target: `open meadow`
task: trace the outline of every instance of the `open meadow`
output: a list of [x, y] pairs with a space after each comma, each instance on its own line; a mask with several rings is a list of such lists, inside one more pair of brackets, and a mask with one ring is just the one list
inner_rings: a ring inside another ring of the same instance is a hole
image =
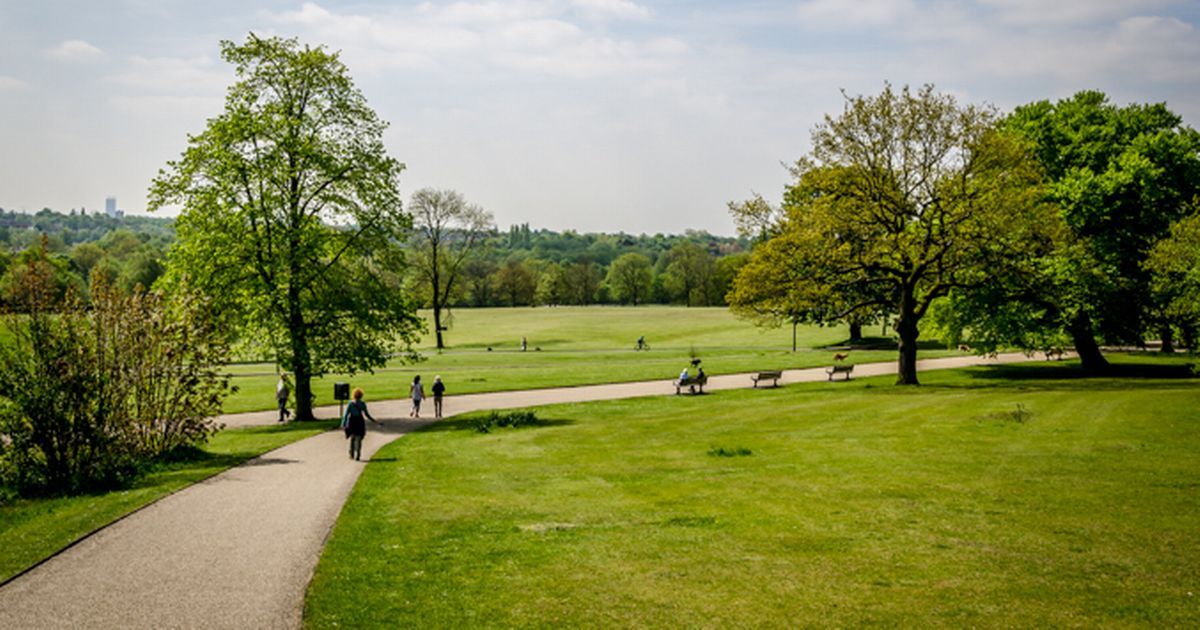
[[304, 617], [307, 627], [796, 627], [800, 626], [1195, 627], [1200, 623], [1200, 415], [1200, 383], [1179, 358], [1142, 357], [1118, 357], [1117, 378], [1084, 378], [1074, 361], [923, 373], [921, 388], [896, 388], [888, 378], [721, 392], [703, 396], [650, 398], [538, 408], [539, 426], [476, 432], [476, 418], [451, 418], [386, 446], [369, 463], [332, 534], [309, 589]]
[[[847, 327], [800, 326], [797, 333], [798, 352], [792, 352], [791, 326], [764, 329], [734, 317], [726, 308], [691, 308], [660, 306], [628, 307], [565, 307], [455, 309], [452, 329], [446, 333], [448, 349], [438, 354], [433, 334], [427, 334], [416, 348], [424, 359], [414, 364], [395, 360], [372, 374], [330, 375], [313, 381], [317, 405], [333, 404], [332, 384], [343, 380], [366, 390], [368, 399], [405, 398], [414, 375], [421, 375], [426, 383], [439, 374], [447, 384], [449, 394], [458, 394], [675, 378], [695, 353], [709, 375], [755, 371], [814, 367], [830, 364], [833, 352], [826, 347], [847, 341]], [[275, 368], [271, 363], [230, 366], [238, 390], [225, 401], [226, 413], [268, 409], [274, 407]], [[896, 361], [896, 352], [890, 340], [872, 338], [882, 349], [852, 350], [849, 363]], [[930, 340], [921, 351], [924, 358], [957, 354]], [[636, 339], [644, 334], [650, 350], [635, 351]], [[527, 351], [520, 352], [521, 337], [527, 339]], [[865, 333], [877, 336], [881, 329], [872, 327]]]

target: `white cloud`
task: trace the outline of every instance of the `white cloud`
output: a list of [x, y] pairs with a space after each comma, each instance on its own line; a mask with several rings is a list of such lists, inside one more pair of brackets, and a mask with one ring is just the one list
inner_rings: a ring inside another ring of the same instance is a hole
[[121, 72], [108, 76], [105, 80], [135, 92], [151, 95], [173, 94], [202, 95], [222, 94], [233, 79], [232, 70], [223, 65], [217, 66], [210, 57], [180, 58], [148, 58], [135, 56], [130, 58]]
[[[623, 73], [655, 72], [671, 66], [689, 48], [679, 40], [664, 36], [640, 40], [596, 32], [585, 22], [571, 21], [570, 10], [556, 2], [458, 2], [448, 5], [421, 4], [414, 9], [364, 14], [341, 13], [309, 1], [296, 11], [265, 15], [276, 23], [305, 28], [317, 40], [343, 52], [356, 71], [376, 71], [395, 68], [434, 69], [442, 73], [459, 72], [470, 75], [489, 74], [499, 70], [537, 76], [586, 78]], [[591, 9], [602, 7], [611, 15], [650, 15], [637, 5], [623, 0], [593, 1]]]
[[0, 92], [7, 91], [19, 91], [27, 89], [29, 86], [28, 82], [12, 77], [0, 75]]
[[101, 49], [83, 40], [66, 40], [46, 53], [51, 57], [60, 60], [70, 62], [88, 62], [95, 61], [105, 58], [105, 53]]
[[1077, 25], [1113, 20], [1121, 17], [1154, 11], [1173, 4], [1178, 4], [1178, 0], [1056, 0], [1049, 2], [1042, 0], [979, 0], [981, 5], [993, 9], [997, 17], [1005, 23], [1029, 26], [1070, 24]]
[[903, 19], [915, 13], [917, 8], [912, 0], [808, 0], [798, 5], [798, 15], [810, 29], [873, 26], [886, 25]]
[[572, 0], [572, 6], [584, 16], [593, 20], [619, 19], [630, 20], [642, 20], [647, 19], [652, 15], [650, 10], [629, 0]]

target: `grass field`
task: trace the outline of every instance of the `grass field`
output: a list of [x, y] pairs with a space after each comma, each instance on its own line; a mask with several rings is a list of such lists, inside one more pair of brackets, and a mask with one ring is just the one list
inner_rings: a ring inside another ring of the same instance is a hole
[[308, 592], [304, 622], [309, 627], [794, 627], [802, 626], [1197, 627], [1200, 615], [1200, 380], [1181, 377], [1180, 360], [1123, 369], [1124, 378], [1084, 379], [1071, 362], [925, 373], [921, 388], [895, 388], [885, 379], [597, 403], [541, 408], [542, 427], [475, 433], [468, 417], [445, 421], [387, 446], [369, 464], [333, 531]]
[[[413, 376], [420, 374], [427, 383], [436, 375], [442, 376], [452, 394], [675, 378], [695, 352], [710, 375], [773, 369], [805, 368], [829, 364], [832, 352], [821, 348], [844, 341], [849, 336], [846, 327], [802, 326], [798, 332], [799, 352], [791, 353], [791, 328], [762, 329], [732, 316], [726, 308], [641, 307], [583, 307], [463, 309], [455, 311], [454, 326], [447, 334], [448, 350], [437, 354], [432, 336], [427, 336], [418, 347], [427, 360], [409, 366], [397, 361], [373, 374], [331, 375], [313, 382], [318, 405], [333, 404], [332, 383], [344, 380], [364, 389], [372, 399], [405, 397]], [[266, 364], [232, 366], [237, 392], [226, 401], [226, 413], [273, 408], [274, 367]], [[895, 350], [854, 350], [850, 362], [896, 361]], [[932, 341], [920, 356], [927, 358], [952, 354]], [[652, 349], [644, 352], [633, 351], [637, 336], [644, 334]], [[528, 340], [528, 351], [519, 352], [521, 336]]]
[[203, 450], [203, 455], [193, 460], [167, 465], [141, 479], [131, 489], [101, 494], [47, 499], [24, 499], [0, 506], [0, 583], [8, 579], [94, 530], [167, 495], [273, 449], [315, 435], [331, 428], [334, 423], [326, 422], [225, 430], [215, 435]]

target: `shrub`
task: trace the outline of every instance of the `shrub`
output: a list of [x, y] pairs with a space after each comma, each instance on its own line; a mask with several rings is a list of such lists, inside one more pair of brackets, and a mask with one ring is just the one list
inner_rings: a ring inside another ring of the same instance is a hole
[[475, 430], [481, 433], [489, 433], [493, 427], [502, 427], [517, 428], [529, 426], [535, 426], [540, 422], [533, 411], [516, 411], [503, 414], [493, 411], [488, 414], [475, 419]]
[[752, 451], [750, 449], [742, 447], [733, 448], [717, 447], [713, 447], [706, 453], [711, 456], [722, 457], [731, 457], [748, 456], [752, 455]]
[[216, 366], [224, 362], [228, 349], [194, 297], [179, 296], [171, 302], [161, 294], [136, 291], [125, 295], [99, 281], [92, 288], [90, 310], [74, 292], [58, 299], [46, 274], [31, 266], [18, 289], [20, 313], [10, 313], [6, 321], [12, 337], [0, 345], [0, 483], [24, 494], [74, 493], [123, 486], [136, 477], [142, 464], [176, 447], [203, 442], [217, 428], [211, 418], [219, 411], [228, 380], [217, 373]]

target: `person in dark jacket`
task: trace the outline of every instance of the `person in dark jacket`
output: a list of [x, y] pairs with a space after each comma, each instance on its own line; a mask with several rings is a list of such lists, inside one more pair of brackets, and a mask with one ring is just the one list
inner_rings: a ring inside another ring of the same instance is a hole
[[362, 443], [366, 430], [366, 420], [379, 424], [368, 411], [366, 403], [362, 401], [363, 393], [362, 388], [355, 388], [352, 395], [353, 399], [347, 406], [341, 424], [346, 436], [350, 441], [350, 457], [356, 460], [360, 460]]
[[441, 380], [440, 376], [435, 376], [434, 382], [432, 386], [432, 391], [434, 403], [435, 417], [439, 419], [442, 418], [442, 414], [443, 396], [445, 391], [445, 387]]

